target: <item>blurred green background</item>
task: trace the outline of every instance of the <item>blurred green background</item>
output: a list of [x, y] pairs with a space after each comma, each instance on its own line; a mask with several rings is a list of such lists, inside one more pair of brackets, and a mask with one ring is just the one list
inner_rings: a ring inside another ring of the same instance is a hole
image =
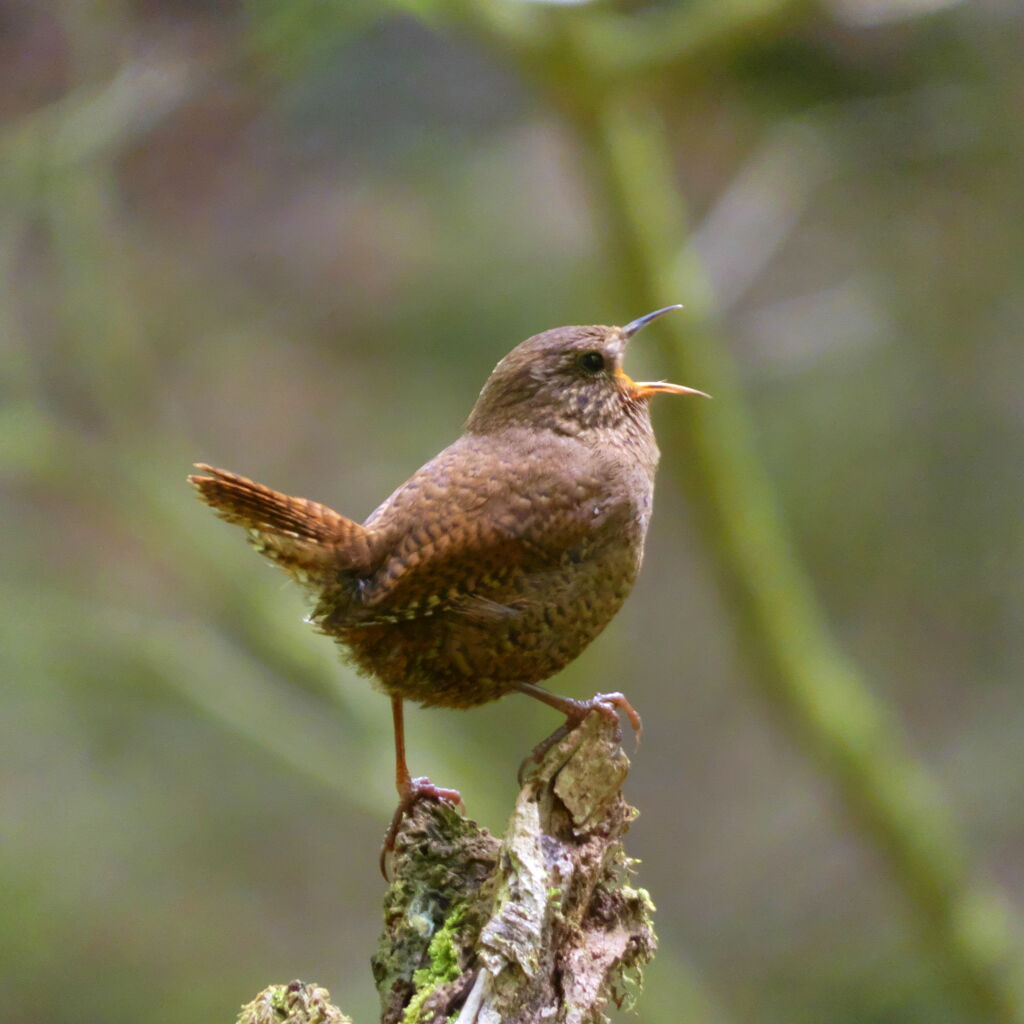
[[[636, 1020], [652, 1022], [958, 1022], [1023, 1019], [1014, 987], [1015, 927], [999, 913], [1024, 901], [1024, 627], [1024, 356], [1019, 327], [1024, 310], [1024, 8], [1013, 2], [730, 0], [575, 5], [359, 0], [0, 3], [0, 471], [3, 487], [0, 593], [0, 977], [11, 1020], [124, 1022], [226, 1021], [266, 983], [315, 978], [357, 1022], [377, 1017], [367, 960], [379, 928], [378, 844], [394, 804], [389, 707], [302, 623], [303, 599], [194, 500], [183, 476], [201, 458], [360, 517], [454, 436], [493, 363], [523, 337], [561, 323], [624, 322], [646, 311], [642, 250], [626, 249], [590, 116], [628, 96], [642, 107], [638, 141], [662, 146], [671, 194], [655, 305], [688, 302], [675, 327], [632, 350], [630, 370], [716, 391], [717, 412], [654, 410], [665, 458], [645, 569], [634, 595], [608, 632], [551, 687], [571, 695], [623, 688], [647, 718], [626, 796], [642, 810], [630, 841], [657, 906], [661, 943]], [[714, 506], [678, 416], [699, 417], [710, 438], [741, 401], [816, 599], [895, 727], [888, 740], [916, 765], [909, 777], [831, 753], [812, 721], [773, 697], [740, 614]], [[409, 710], [411, 768], [462, 791], [472, 817], [502, 830], [520, 758], [557, 723], [549, 710], [515, 696], [471, 713]], [[672, 353], [712, 349], [735, 361], [743, 396], [669, 362]], [[904, 798], [946, 824], [901, 861]], [[860, 771], [893, 810], [859, 815]], [[643, 189], [658, 224], [663, 196]]]

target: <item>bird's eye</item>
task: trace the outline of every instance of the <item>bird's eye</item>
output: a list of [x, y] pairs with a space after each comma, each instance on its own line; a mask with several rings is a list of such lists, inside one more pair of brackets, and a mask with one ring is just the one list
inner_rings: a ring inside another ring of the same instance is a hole
[[595, 373], [599, 372], [605, 368], [605, 358], [602, 353], [595, 351], [591, 351], [582, 354], [578, 360], [579, 365], [585, 370], [591, 373]]

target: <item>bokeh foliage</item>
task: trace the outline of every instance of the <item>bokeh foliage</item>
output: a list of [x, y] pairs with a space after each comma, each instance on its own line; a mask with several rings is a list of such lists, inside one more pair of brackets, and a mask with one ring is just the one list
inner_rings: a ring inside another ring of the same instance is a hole
[[[940, 892], [993, 875], [1011, 903], [1021, 900], [1022, 573], [1021, 230], [1020, 13], [1010, 6], [760, 3], [597, 4], [557, 9], [531, 4], [28, 3], [0, 4], [0, 318], [4, 527], [0, 669], [4, 685], [0, 948], [9, 1001], [41, 1021], [229, 1019], [235, 1005], [275, 978], [316, 978], [356, 1020], [374, 1019], [366, 957], [378, 926], [374, 850], [391, 805], [388, 708], [301, 624], [302, 602], [192, 500], [181, 478], [200, 457], [361, 515], [455, 433], [490, 365], [520, 337], [560, 322], [619, 321], [683, 297], [690, 316], [630, 354], [639, 377], [735, 361], [739, 387], [716, 391], [716, 412], [657, 410], [665, 464], [647, 567], [636, 594], [607, 636], [554, 684], [567, 693], [626, 687], [649, 720], [628, 795], [645, 813], [632, 834], [664, 939], [640, 1009], [641, 1020], [950, 1021], [1019, 1019], [1019, 1010], [957, 971], [947, 938], [962, 928], [970, 957], [1008, 941], [987, 882], [977, 918], [936, 924], [913, 891], [914, 871], [892, 872], [895, 833], [850, 813], [831, 772], [795, 753], [786, 702], [749, 685], [766, 677], [736, 621], [736, 586], [722, 586], [716, 529], [738, 510], [707, 502], [692, 439], [739, 409], [752, 429], [802, 561], [847, 653], [871, 671], [872, 709], [901, 724], [894, 775], [869, 760], [879, 794], [897, 810], [906, 797], [940, 824], [926, 850]], [[462, 790], [474, 815], [499, 828], [520, 756], [551, 724], [549, 713], [512, 698], [472, 713], [411, 713], [413, 765]], [[961, 821], [976, 863], [968, 875], [950, 815]]]

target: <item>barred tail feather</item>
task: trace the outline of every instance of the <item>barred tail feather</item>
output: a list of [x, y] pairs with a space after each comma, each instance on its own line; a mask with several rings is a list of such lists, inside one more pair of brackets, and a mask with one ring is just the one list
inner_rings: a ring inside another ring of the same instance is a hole
[[262, 554], [302, 583], [326, 581], [340, 571], [349, 570], [358, 571], [369, 564], [371, 553], [371, 535], [360, 525], [325, 506], [307, 499], [289, 496], [230, 472], [200, 463], [195, 468], [201, 472], [187, 477], [201, 499], [212, 508], [221, 519], [246, 528], [251, 543]]

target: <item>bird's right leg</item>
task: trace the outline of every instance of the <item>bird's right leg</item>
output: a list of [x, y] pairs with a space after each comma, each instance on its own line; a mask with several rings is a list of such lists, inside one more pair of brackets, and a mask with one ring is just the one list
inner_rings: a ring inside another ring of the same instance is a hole
[[513, 686], [518, 691], [535, 698], [563, 713], [566, 717], [566, 722], [547, 738], [539, 743], [521, 765], [518, 773], [521, 784], [528, 765], [539, 762], [550, 749], [573, 730], [592, 712], [596, 711], [612, 718], [618, 731], [618, 710], [623, 711], [631, 724], [638, 745], [642, 737], [643, 727], [640, 715], [621, 692], [599, 693], [587, 700], [579, 700], [560, 696], [534, 684], [518, 683]]
[[435, 799], [458, 805], [463, 803], [460, 793], [455, 790], [436, 786], [426, 777], [412, 778], [407, 767], [405, 746], [403, 701], [401, 697], [392, 697], [392, 702], [396, 763], [396, 787], [400, 799], [384, 841], [380, 856], [380, 866], [383, 876], [387, 881], [386, 858], [393, 851], [398, 831], [404, 818], [420, 799]]
[[567, 732], [578, 726], [592, 711], [598, 711], [618, 721], [617, 709], [623, 710], [630, 722], [639, 743], [643, 730], [641, 716], [621, 692], [599, 693], [587, 700], [580, 700], [562, 697], [534, 684], [526, 683], [515, 683], [514, 689], [537, 699], [563, 713], [567, 720], [565, 726]]

